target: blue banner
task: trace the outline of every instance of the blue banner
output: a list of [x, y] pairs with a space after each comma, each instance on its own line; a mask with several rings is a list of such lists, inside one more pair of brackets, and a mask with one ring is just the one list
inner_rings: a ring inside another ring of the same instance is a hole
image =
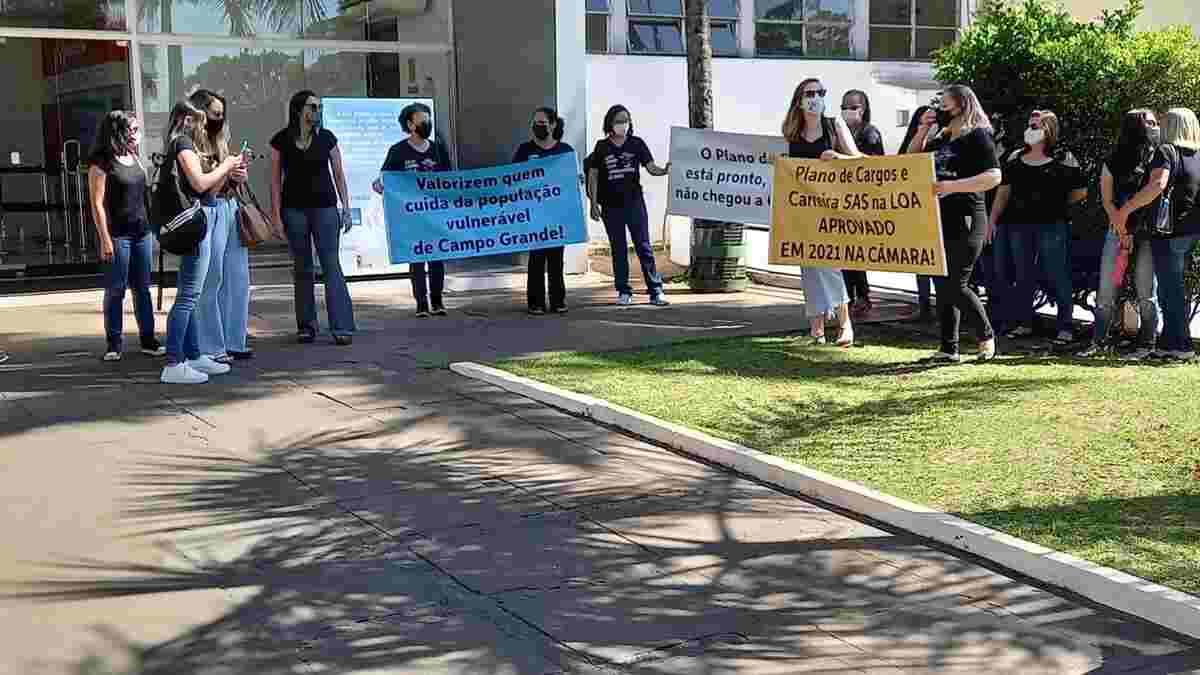
[[563, 246], [588, 240], [579, 185], [577, 157], [573, 152], [511, 165], [453, 172], [383, 172], [384, 202], [390, 257], [393, 264], [465, 258]]

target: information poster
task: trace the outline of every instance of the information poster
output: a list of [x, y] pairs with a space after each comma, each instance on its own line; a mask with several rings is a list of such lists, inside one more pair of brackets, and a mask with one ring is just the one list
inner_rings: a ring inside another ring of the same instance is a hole
[[578, 177], [578, 159], [574, 152], [504, 166], [449, 172], [385, 172], [383, 176], [386, 219], [392, 263], [403, 263], [458, 259], [557, 247], [588, 241]]
[[776, 163], [769, 260], [771, 264], [877, 271], [902, 272], [944, 276], [947, 270], [938, 205], [934, 187], [934, 167], [932, 154], [905, 155], [830, 161], [778, 158]]
[[323, 123], [338, 139], [349, 190], [354, 226], [350, 232], [342, 235], [340, 256], [344, 275], [349, 276], [388, 274], [406, 271], [407, 264], [393, 265], [389, 256], [387, 231], [382, 197], [372, 190], [372, 183], [378, 177], [389, 148], [395, 143], [408, 138], [398, 120], [403, 108], [413, 103], [421, 103], [434, 110], [434, 100], [426, 98], [330, 98], [323, 98]]
[[771, 199], [774, 177], [775, 156], [787, 154], [788, 144], [782, 137], [762, 136], [716, 132], [708, 130], [672, 127], [671, 134], [668, 214], [737, 223], [768, 225], [771, 221]]

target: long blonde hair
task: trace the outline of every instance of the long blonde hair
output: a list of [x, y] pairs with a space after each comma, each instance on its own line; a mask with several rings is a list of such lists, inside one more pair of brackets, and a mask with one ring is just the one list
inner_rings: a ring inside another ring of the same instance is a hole
[[206, 148], [203, 154], [207, 154], [209, 162], [214, 166], [224, 161], [230, 155], [229, 144], [230, 131], [228, 118], [229, 107], [225, 97], [213, 91], [206, 89], [198, 89], [188, 98], [192, 105], [203, 113], [207, 123], [208, 117], [208, 110], [214, 101], [219, 101], [224, 109], [225, 117], [221, 130], [215, 137], [210, 135], [207, 130], [206, 124], [201, 125], [201, 131], [206, 139]]
[[954, 84], [944, 89], [944, 95], [955, 97], [962, 109], [962, 133], [966, 133], [976, 129], [981, 129], [992, 132], [992, 125], [977, 96], [971, 88], [962, 84]]
[[820, 83], [819, 78], [806, 78], [795, 88], [785, 120], [782, 126], [782, 134], [790, 142], [801, 142], [805, 131], [806, 119], [803, 104], [803, 93], [806, 86], [813, 83]]
[[192, 141], [197, 153], [203, 157], [207, 154], [211, 155], [208, 136], [204, 127], [206, 117], [204, 113], [185, 99], [178, 101], [173, 107], [167, 129], [164, 135], [164, 155], [170, 155], [172, 146], [175, 140], [181, 137], [187, 137]]
[[1178, 107], [1167, 110], [1163, 140], [1176, 146], [1192, 150], [1200, 150], [1200, 120], [1198, 120], [1195, 112], [1187, 108]]

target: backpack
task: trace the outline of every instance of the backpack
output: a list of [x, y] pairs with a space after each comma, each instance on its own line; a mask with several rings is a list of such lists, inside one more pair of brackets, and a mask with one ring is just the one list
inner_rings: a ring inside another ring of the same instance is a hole
[[[161, 248], [175, 255], [193, 255], [208, 232], [207, 217], [198, 200], [188, 199], [182, 187], [177, 153], [173, 152], [170, 160], [164, 158], [161, 164], [156, 162], [156, 175], [150, 186], [151, 217]], [[170, 169], [164, 172], [164, 165], [170, 163]]]

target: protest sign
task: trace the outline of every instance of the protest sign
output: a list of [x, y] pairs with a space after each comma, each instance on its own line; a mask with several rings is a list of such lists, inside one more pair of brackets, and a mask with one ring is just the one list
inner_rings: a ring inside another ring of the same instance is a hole
[[771, 264], [877, 271], [906, 272], [945, 276], [946, 262], [934, 180], [933, 157], [929, 154], [904, 155], [828, 161], [782, 158], [776, 160], [769, 260]]
[[384, 204], [390, 255], [393, 264], [455, 259], [556, 247], [588, 241], [578, 180], [578, 159], [573, 152], [511, 165], [452, 172], [383, 172]]
[[716, 132], [708, 130], [672, 127], [671, 134], [668, 214], [730, 222], [768, 225], [771, 221], [771, 200], [775, 156], [787, 154], [788, 144], [782, 137], [762, 136]]

